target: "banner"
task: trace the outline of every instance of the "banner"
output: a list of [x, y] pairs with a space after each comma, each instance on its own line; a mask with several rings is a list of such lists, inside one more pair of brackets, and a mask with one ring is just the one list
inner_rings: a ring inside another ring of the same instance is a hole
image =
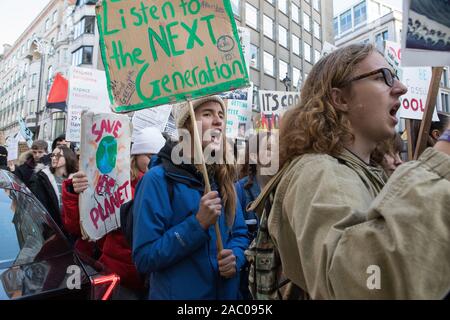
[[227, 113], [226, 136], [228, 138], [235, 139], [239, 138], [244, 140], [252, 131], [252, 107], [246, 101], [236, 100], [226, 100], [227, 106]]
[[287, 110], [290, 106], [294, 106], [298, 104], [300, 100], [300, 92], [294, 92], [272, 91], [259, 90], [259, 102], [261, 109], [261, 118], [259, 128], [260, 129], [270, 130], [275, 129], [279, 129], [282, 113]]
[[[396, 71], [402, 83], [408, 88], [408, 92], [400, 98], [401, 102], [401, 106], [398, 112], [399, 118], [422, 120], [427, 98], [429, 88], [431, 80], [431, 68], [427, 67], [401, 67], [402, 59], [402, 54], [401, 45], [397, 43], [389, 41], [385, 41], [385, 57]], [[435, 107], [432, 121], [439, 121], [436, 109]]]
[[403, 57], [402, 66], [435, 66], [437, 67], [450, 65], [450, 4], [448, 0], [403, 0], [403, 16], [402, 39]]
[[96, 8], [102, 55], [108, 80], [108, 87], [111, 103], [116, 112], [127, 112], [167, 104], [171, 104], [231, 90], [249, 85], [248, 74], [231, 6], [229, 0], [218, 1], [182, 0], [159, 0], [123, 1], [103, 0], [101, 5]]
[[80, 223], [84, 237], [93, 240], [98, 240], [111, 231], [120, 227], [120, 206], [131, 199], [130, 172], [130, 144], [131, 128], [128, 116], [109, 113], [101, 113], [85, 112], [82, 116], [82, 125], [80, 167], [86, 174], [89, 180], [89, 186], [80, 196], [79, 206], [80, 210]]
[[154, 127], [158, 128], [161, 132], [165, 131], [168, 121], [170, 115], [172, 111], [172, 106], [165, 105], [163, 106], [141, 110], [134, 113], [132, 120], [133, 128], [132, 140], [134, 143], [134, 138], [138, 135], [141, 130], [147, 127]]
[[251, 53], [250, 49], [251, 43], [251, 33], [249, 28], [243, 27], [238, 26], [237, 28], [238, 30], [239, 40], [244, 56], [245, 62], [247, 69], [247, 73], [250, 74]]

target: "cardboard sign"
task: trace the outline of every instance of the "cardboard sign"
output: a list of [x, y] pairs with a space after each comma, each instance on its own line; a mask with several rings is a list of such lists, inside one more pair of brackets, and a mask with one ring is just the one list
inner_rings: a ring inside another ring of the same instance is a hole
[[144, 0], [139, 1], [105, 0], [97, 8], [97, 12], [101, 49], [107, 77], [109, 94], [115, 112], [127, 112], [166, 104], [170, 104], [230, 90], [249, 85], [248, 74], [231, 6], [228, 0], [219, 1], [181, 0]]
[[157, 107], [154, 108], [141, 110], [134, 113], [132, 120], [133, 128], [132, 140], [134, 143], [134, 138], [138, 135], [141, 130], [147, 127], [156, 127], [162, 132], [164, 131], [167, 125], [168, 120], [172, 110], [172, 106], [166, 105]]
[[246, 101], [236, 100], [227, 100], [227, 112], [226, 137], [234, 139], [239, 138], [245, 138], [251, 133], [252, 127], [252, 107]]
[[20, 137], [18, 136], [20, 136], [17, 132], [17, 134], [9, 136], [9, 137], [6, 142], [7, 144], [8, 154], [7, 161], [11, 161], [16, 160], [18, 159], [19, 151], [18, 145]]
[[402, 63], [403, 66], [435, 66], [437, 67], [450, 65], [450, 5], [448, 1], [442, 0], [425, 1], [421, 0], [403, 0], [403, 16], [402, 39], [403, 56]]
[[[385, 56], [387, 60], [393, 67], [396, 71], [402, 83], [407, 86], [408, 92], [400, 98], [401, 100], [401, 106], [397, 115], [401, 118], [422, 120], [426, 102], [431, 79], [431, 68], [425, 67], [401, 67], [402, 55], [401, 45], [397, 43], [389, 41], [385, 41]], [[433, 117], [433, 121], [439, 121], [436, 109], [434, 110]]]
[[107, 90], [105, 72], [94, 69], [75, 67], [71, 67], [69, 71], [69, 82], [68, 105], [67, 127], [66, 132], [66, 140], [73, 142], [80, 142], [81, 132], [81, 113], [85, 110], [96, 112], [102, 112], [106, 113], [111, 112]]
[[80, 211], [80, 223], [84, 237], [93, 240], [98, 240], [111, 231], [120, 227], [120, 206], [131, 199], [130, 172], [130, 147], [131, 131], [130, 122], [127, 116], [108, 113], [97, 114], [85, 111], [82, 115], [82, 126], [80, 167], [86, 174], [89, 180], [89, 187], [81, 194], [79, 203]]
[[31, 148], [33, 141], [33, 133], [27, 126], [24, 119], [21, 117], [19, 117], [18, 123], [19, 121], [20, 132], [22, 136], [26, 141], [29, 148]]
[[290, 107], [298, 104], [300, 100], [300, 93], [298, 92], [267, 91], [263, 90], [259, 90], [259, 99], [261, 110], [261, 118], [260, 129], [269, 130], [275, 129], [279, 129], [282, 113]]

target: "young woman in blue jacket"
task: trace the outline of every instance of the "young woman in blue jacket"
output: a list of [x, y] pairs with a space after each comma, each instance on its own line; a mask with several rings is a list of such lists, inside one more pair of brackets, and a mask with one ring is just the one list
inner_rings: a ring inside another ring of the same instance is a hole
[[[198, 165], [194, 164], [193, 133], [187, 104], [178, 106], [176, 110], [176, 120], [178, 129], [187, 129], [178, 143], [168, 142], [158, 154], [158, 159], [142, 179], [137, 188], [133, 211], [133, 259], [139, 271], [149, 276], [150, 286], [148, 299], [239, 299], [239, 273], [245, 262], [244, 251], [248, 246], [247, 229], [241, 208], [237, 203], [234, 182], [236, 176], [234, 163], [224, 163], [226, 151], [225, 122], [226, 108], [222, 99], [215, 95], [194, 101], [193, 105], [196, 119], [202, 141], [202, 148], [207, 159], [207, 169], [212, 191], [205, 194], [205, 184]], [[218, 220], [224, 249], [218, 253], [214, 226]]]

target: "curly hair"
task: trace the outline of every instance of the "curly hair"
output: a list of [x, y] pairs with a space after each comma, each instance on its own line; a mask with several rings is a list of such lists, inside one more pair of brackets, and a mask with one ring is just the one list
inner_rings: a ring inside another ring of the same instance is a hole
[[319, 60], [314, 66], [308, 76], [301, 91], [301, 99], [299, 104], [285, 113], [283, 117], [280, 129], [280, 165], [282, 166], [288, 161], [300, 155], [308, 153], [321, 153], [336, 155], [342, 151], [345, 143], [354, 139], [350, 127], [350, 123], [344, 112], [336, 109], [332, 104], [332, 88], [344, 88], [353, 75], [356, 66], [373, 52], [377, 52], [375, 47], [370, 44], [354, 44], [337, 50]]

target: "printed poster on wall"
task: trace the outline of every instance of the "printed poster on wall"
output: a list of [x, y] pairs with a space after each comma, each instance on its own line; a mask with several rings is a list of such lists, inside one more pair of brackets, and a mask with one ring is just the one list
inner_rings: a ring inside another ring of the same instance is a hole
[[96, 8], [101, 50], [108, 82], [109, 97], [115, 112], [127, 112], [167, 104], [171, 104], [231, 90], [249, 85], [248, 73], [231, 5], [229, 0], [215, 1], [158, 0], [124, 1], [103, 0]]
[[109, 113], [102, 113], [84, 112], [82, 116], [82, 125], [80, 167], [86, 174], [89, 180], [89, 187], [81, 194], [79, 203], [80, 211], [80, 223], [84, 237], [93, 240], [98, 240], [111, 231], [120, 227], [120, 206], [131, 199], [130, 172], [130, 161], [131, 127], [128, 116]]

